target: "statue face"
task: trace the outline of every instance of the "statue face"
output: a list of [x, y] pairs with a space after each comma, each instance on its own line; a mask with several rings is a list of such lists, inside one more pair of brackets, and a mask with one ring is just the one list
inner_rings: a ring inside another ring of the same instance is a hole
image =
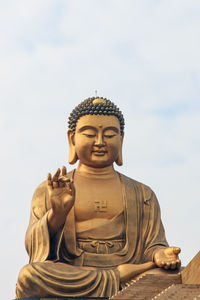
[[77, 122], [75, 134], [73, 143], [74, 143], [76, 153], [80, 162], [88, 166], [100, 168], [112, 165], [114, 161], [118, 158], [119, 152], [121, 148], [123, 138], [120, 134], [120, 125], [119, 121], [115, 116], [97, 115], [87, 115], [81, 117]]

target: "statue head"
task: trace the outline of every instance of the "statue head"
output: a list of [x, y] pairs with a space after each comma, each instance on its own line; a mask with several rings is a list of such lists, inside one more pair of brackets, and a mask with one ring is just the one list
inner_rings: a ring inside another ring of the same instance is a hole
[[70, 115], [68, 123], [69, 125], [68, 135], [69, 147], [69, 163], [74, 164], [79, 159], [81, 163], [83, 163], [89, 166], [98, 167], [104, 167], [113, 164], [115, 161], [118, 165], [122, 165], [122, 145], [124, 133], [124, 118], [118, 107], [111, 101], [105, 98], [93, 97], [94, 98], [89, 98], [81, 102], [78, 106], [74, 108]]

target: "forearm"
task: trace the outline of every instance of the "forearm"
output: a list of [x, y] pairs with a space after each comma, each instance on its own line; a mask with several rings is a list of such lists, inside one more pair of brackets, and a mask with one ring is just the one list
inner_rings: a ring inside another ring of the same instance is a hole
[[155, 264], [152, 262], [146, 262], [148, 263], [140, 264], [123, 264], [118, 266], [117, 269], [119, 271], [120, 277], [120, 282], [122, 283], [126, 282], [130, 280], [135, 276], [149, 270], [153, 268], [155, 268]]

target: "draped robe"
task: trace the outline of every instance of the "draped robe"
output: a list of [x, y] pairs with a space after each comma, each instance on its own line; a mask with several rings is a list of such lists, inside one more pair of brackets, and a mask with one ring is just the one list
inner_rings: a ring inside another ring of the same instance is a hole
[[[82, 246], [81, 241], [84, 245], [84, 237], [86, 240], [86, 244], [90, 245], [86, 238], [89, 233], [85, 232], [81, 238], [77, 235], [75, 227], [75, 219], [74, 208], [71, 209], [66, 219], [64, 227], [51, 240], [48, 228], [47, 219], [50, 207], [48, 192], [45, 181], [36, 190], [34, 194], [31, 206], [31, 213], [29, 225], [26, 234], [25, 245], [30, 258], [29, 265], [25, 266], [20, 272], [16, 288], [16, 297], [45, 296], [88, 296], [109, 297], [116, 293], [120, 287], [120, 282], [119, 273], [116, 267], [121, 264], [129, 263], [134, 264], [138, 264], [153, 260], [154, 251], [163, 247], [168, 247], [163, 226], [161, 221], [159, 204], [153, 191], [147, 186], [123, 175], [119, 173], [121, 183], [123, 198], [124, 211], [114, 218], [108, 221], [107, 227], [112, 231], [112, 226], [116, 226], [121, 220], [122, 214], [124, 219], [124, 241], [118, 237], [98, 241], [98, 236], [92, 242], [98, 250], [101, 245], [104, 245], [105, 252], [99, 251], [93, 252]], [[109, 245], [116, 244], [115, 245], [121, 243], [116, 251], [109, 253]], [[71, 178], [74, 172], [70, 172], [67, 176]]]

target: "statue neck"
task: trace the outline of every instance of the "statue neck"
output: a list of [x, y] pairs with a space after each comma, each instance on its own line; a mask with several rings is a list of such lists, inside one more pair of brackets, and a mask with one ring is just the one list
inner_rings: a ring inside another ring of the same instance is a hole
[[97, 175], [109, 175], [113, 174], [113, 175], [117, 172], [114, 169], [113, 165], [107, 167], [101, 168], [95, 168], [85, 165], [81, 163], [79, 163], [77, 170], [76, 168], [77, 172], [90, 174]]

